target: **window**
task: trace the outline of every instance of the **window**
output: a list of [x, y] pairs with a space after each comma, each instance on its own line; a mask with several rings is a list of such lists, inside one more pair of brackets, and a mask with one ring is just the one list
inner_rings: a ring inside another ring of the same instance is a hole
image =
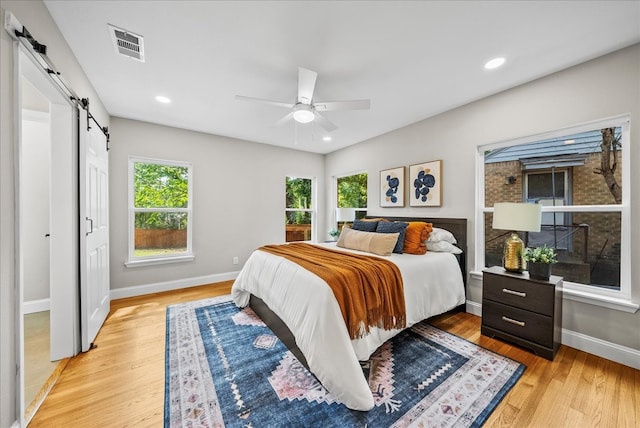
[[192, 260], [191, 232], [192, 208], [191, 198], [192, 178], [192, 167], [190, 163], [138, 158], [129, 158], [129, 217], [130, 229], [128, 266], [173, 261]]
[[286, 193], [285, 222], [285, 242], [304, 241], [308, 241], [312, 240], [313, 232], [314, 209], [313, 204], [314, 195], [312, 179], [304, 178], [286, 177]]
[[540, 233], [521, 234], [526, 246], [532, 247], [544, 245], [557, 248], [559, 262], [552, 267], [552, 274], [562, 276], [569, 289], [585, 291], [590, 295], [630, 299], [629, 193], [628, 150], [629, 134], [628, 117], [612, 119], [547, 134], [504, 143], [480, 147], [478, 159], [480, 179], [484, 184], [483, 191], [479, 198], [478, 236], [479, 248], [484, 247], [484, 254], [478, 254], [478, 263], [484, 266], [501, 265], [502, 245], [505, 239], [504, 232], [491, 229], [493, 206], [497, 202], [526, 202], [542, 204], [542, 224]]
[[355, 217], [358, 218], [362, 218], [366, 215], [367, 205], [367, 194], [368, 190], [367, 185], [367, 172], [346, 176], [338, 177], [336, 186], [337, 192], [337, 208], [356, 208]]

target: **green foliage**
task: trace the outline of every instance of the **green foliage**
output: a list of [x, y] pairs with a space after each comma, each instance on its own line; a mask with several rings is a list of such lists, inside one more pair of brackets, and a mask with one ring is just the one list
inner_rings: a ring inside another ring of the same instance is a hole
[[135, 227], [142, 229], [185, 229], [187, 226], [187, 213], [165, 212], [161, 212], [139, 212], [135, 213]]
[[[183, 167], [158, 164], [135, 162], [134, 167], [134, 207], [139, 208], [188, 208], [188, 167]], [[135, 218], [135, 228], [158, 229], [175, 229], [185, 228], [187, 224], [187, 213], [147, 212], [137, 212]]]
[[286, 177], [286, 207], [291, 208], [310, 209], [312, 200], [312, 180], [310, 179]]
[[[312, 209], [312, 179], [286, 177], [286, 207], [290, 209]], [[301, 211], [291, 211], [286, 213], [286, 224], [311, 224], [310, 213]]]
[[337, 179], [337, 192], [338, 196], [337, 207], [354, 208], [367, 208], [367, 173], [362, 173], [349, 176], [343, 177]]
[[548, 264], [552, 264], [557, 262], [555, 249], [551, 248], [545, 245], [541, 247], [531, 248], [527, 247], [524, 251], [523, 258], [528, 262], [534, 262]]

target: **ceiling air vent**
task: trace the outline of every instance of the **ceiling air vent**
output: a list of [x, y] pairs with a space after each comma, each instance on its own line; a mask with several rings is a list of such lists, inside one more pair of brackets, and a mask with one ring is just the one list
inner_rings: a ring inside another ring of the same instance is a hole
[[115, 26], [108, 24], [110, 35], [116, 52], [124, 56], [143, 62], [145, 61], [144, 56], [144, 41], [142, 36]]

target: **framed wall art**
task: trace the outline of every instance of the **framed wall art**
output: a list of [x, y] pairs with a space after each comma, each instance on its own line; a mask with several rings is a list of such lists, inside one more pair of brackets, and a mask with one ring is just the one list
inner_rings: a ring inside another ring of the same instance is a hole
[[419, 207], [439, 207], [442, 203], [442, 160], [438, 160], [409, 166], [409, 176], [410, 188], [409, 192], [410, 206]]
[[405, 168], [403, 167], [391, 168], [393, 169], [382, 170], [380, 173], [380, 207], [404, 207], [404, 176]]

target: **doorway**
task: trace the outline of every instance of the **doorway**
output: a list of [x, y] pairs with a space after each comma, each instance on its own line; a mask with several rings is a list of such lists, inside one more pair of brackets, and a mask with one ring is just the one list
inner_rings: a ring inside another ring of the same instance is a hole
[[17, 104], [16, 115], [18, 119], [16, 158], [17, 207], [16, 218], [18, 292], [17, 296], [18, 354], [18, 410], [21, 426], [25, 426], [55, 381], [51, 376], [58, 366], [55, 362], [75, 355], [79, 350], [78, 317], [78, 221], [77, 110], [33, 62], [29, 54], [19, 45], [17, 52], [16, 84]]

